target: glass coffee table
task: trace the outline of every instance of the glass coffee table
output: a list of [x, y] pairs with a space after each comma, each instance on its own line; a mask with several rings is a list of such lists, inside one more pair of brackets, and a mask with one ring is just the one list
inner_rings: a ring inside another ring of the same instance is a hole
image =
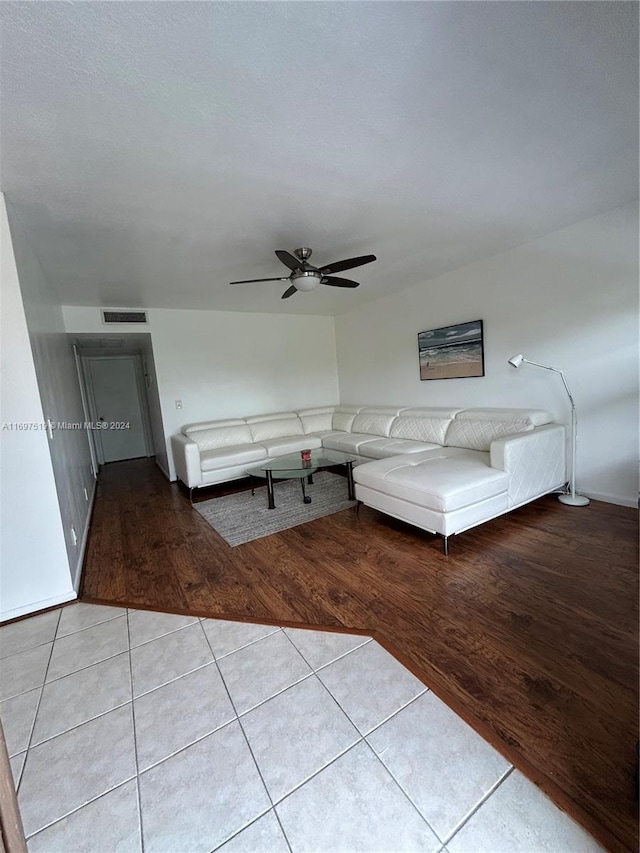
[[348, 500], [355, 500], [355, 495], [353, 477], [353, 465], [359, 459], [355, 456], [338, 451], [319, 448], [311, 451], [311, 458], [307, 460], [302, 459], [300, 452], [293, 453], [263, 461], [260, 465], [246, 471], [251, 480], [252, 494], [256, 493], [252, 478], [266, 479], [269, 509], [275, 509], [274, 488], [274, 480], [287, 479], [299, 479], [301, 484], [304, 503], [311, 503], [311, 498], [306, 494], [305, 483], [313, 484], [313, 473], [322, 470], [329, 470], [342, 467], [346, 470]]

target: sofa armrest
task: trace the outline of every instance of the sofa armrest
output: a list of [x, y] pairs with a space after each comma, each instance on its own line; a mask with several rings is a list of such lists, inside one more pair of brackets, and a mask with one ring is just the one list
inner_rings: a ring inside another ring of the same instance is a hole
[[183, 434], [171, 435], [171, 443], [175, 467], [177, 476], [184, 484], [190, 488], [196, 487], [202, 484], [202, 476], [200, 454], [198, 444]]
[[493, 441], [490, 446], [490, 459], [492, 467], [505, 471], [509, 476], [509, 485], [508, 489], [510, 506], [514, 507], [563, 485], [566, 480], [565, 447], [565, 430], [562, 425], [550, 424], [528, 432], [509, 436]]

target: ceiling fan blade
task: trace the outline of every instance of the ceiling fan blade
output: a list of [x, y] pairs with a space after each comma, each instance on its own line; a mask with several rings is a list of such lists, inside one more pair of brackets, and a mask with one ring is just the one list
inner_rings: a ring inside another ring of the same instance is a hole
[[321, 283], [332, 286], [347, 288], [354, 288], [359, 286], [359, 283], [352, 280], [347, 279], [338, 277], [333, 277], [329, 276], [327, 277], [323, 277]]
[[333, 263], [319, 268], [319, 271], [325, 274], [331, 274], [335, 272], [339, 272], [344, 271], [375, 261], [377, 256], [373, 255], [366, 255]]
[[294, 271], [303, 268], [303, 262], [288, 252], [283, 250], [276, 250], [275, 253], [279, 260], [290, 269]]
[[292, 285], [285, 291], [281, 298], [281, 299], [285, 299], [288, 298], [298, 291], [296, 287]]
[[243, 283], [254, 283], [266, 281], [286, 281], [290, 279], [287, 277], [278, 277], [276, 278], [271, 278], [252, 280], [248, 280], [234, 281], [230, 282], [231, 285]]

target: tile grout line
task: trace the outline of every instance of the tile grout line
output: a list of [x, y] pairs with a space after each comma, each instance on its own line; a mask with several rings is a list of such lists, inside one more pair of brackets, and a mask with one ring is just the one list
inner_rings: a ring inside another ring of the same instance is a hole
[[62, 608], [60, 608], [51, 646], [47, 663], [44, 673], [39, 696], [26, 750], [25, 759], [20, 774], [19, 780], [16, 786], [16, 795], [18, 794], [23, 780], [26, 767], [29, 756], [30, 749], [32, 748], [32, 741], [46, 683], [46, 679], [52, 657], [56, 639], [56, 636], [60, 621], [62, 612]]
[[[56, 682], [66, 677], [90, 668], [91, 667], [112, 659], [120, 654], [124, 654], [129, 650], [127, 648], [108, 654], [104, 657], [65, 673], [50, 680], [44, 683], [51, 684]], [[99, 627], [101, 626], [125, 617], [121, 616], [103, 623], [99, 623], [95, 626], [89, 626], [92, 627]], [[59, 641], [57, 639], [64, 640], [73, 635], [66, 635], [66, 637], [56, 638], [55, 642]], [[82, 633], [80, 632], [75, 632], [75, 634]], [[90, 629], [82, 629], [86, 631]]]
[[[288, 635], [286, 627], [281, 629], [289, 641], [303, 658], [308, 665], [316, 675], [323, 669], [340, 660], [371, 642], [373, 641], [373, 637], [364, 637], [364, 642], [345, 652], [319, 667], [314, 667], [301, 650], [297, 646], [292, 638]], [[331, 633], [329, 632], [315, 632], [318, 633]], [[308, 633], [313, 632], [310, 628]], [[359, 635], [351, 635], [354, 636], [361, 636]]]
[[232, 723], [237, 721], [237, 717], [233, 717], [210, 731], [185, 744], [174, 751], [140, 770], [139, 775], [143, 775], [149, 771], [156, 768], [168, 760], [178, 755], [182, 752], [199, 743], [203, 740], [220, 731], [228, 726]]
[[[75, 730], [86, 723], [107, 715], [107, 714], [124, 707], [128, 704], [131, 704], [132, 710], [133, 726], [134, 748], [134, 760], [136, 764], [136, 774], [122, 781], [77, 807], [61, 815], [54, 820], [41, 827], [35, 832], [30, 834], [29, 838], [58, 823], [73, 814], [77, 813], [86, 806], [98, 800], [125, 784], [135, 779], [138, 792], [138, 799], [139, 821], [141, 821], [141, 810], [140, 805], [139, 790], [137, 782], [138, 777], [137, 772], [137, 752], [135, 740], [135, 723], [133, 703], [133, 696], [132, 699], [118, 706], [100, 714], [90, 719], [76, 725], [69, 729], [42, 742], [42, 744], [49, 742], [57, 737]], [[132, 677], [130, 655], [130, 648], [124, 651], [105, 659], [105, 661], [99, 661], [87, 667], [82, 668], [52, 681], [46, 683], [46, 671], [45, 674], [45, 681], [42, 687], [42, 692], [47, 684], [52, 684], [66, 677], [94, 666], [104, 662], [120, 655], [128, 653], [129, 655], [130, 681], [132, 686]], [[31, 743], [27, 750], [27, 754], [25, 757], [25, 763], [23, 767], [23, 774], [26, 763], [28, 757], [28, 753], [31, 748]], [[123, 614], [127, 617], [127, 636], [129, 636], [128, 631], [128, 613]], [[51, 655], [52, 656], [55, 639], [52, 645]], [[141, 845], [142, 843], [142, 829], [140, 825], [141, 835]], [[106, 624], [105, 622], [96, 623], [96, 625]], [[36, 747], [42, 745], [36, 743]], [[105, 621], [115, 621], [113, 619]], [[114, 618], [123, 618], [121, 616]], [[34, 729], [35, 727], [35, 719], [34, 721]], [[38, 709], [39, 712], [39, 704]], [[36, 713], [37, 720], [37, 712]]]
[[363, 738], [367, 738], [379, 730], [383, 726], [408, 707], [422, 697], [428, 692], [431, 692], [429, 688], [425, 688], [425, 689], [412, 698], [379, 723], [364, 735], [363, 733]]
[[[247, 648], [279, 632], [284, 632], [281, 627], [274, 626], [274, 630], [271, 632], [255, 639], [231, 651], [221, 655], [216, 655], [210, 643], [209, 645], [215, 661], [221, 660], [237, 652]], [[203, 626], [203, 630], [208, 639], [206, 632]], [[246, 623], [238, 623], [242, 625]], [[215, 620], [218, 621], [225, 621], [223, 620]]]
[[384, 724], [388, 722], [400, 712], [426, 693], [431, 690], [424, 685], [421, 691], [399, 707], [368, 731], [363, 733], [358, 725], [349, 714], [322, 679], [320, 675], [320, 671], [313, 674], [315, 674], [337, 703], [343, 712], [344, 712], [360, 734], [365, 739]]
[[[138, 699], [151, 694], [170, 684], [172, 684], [186, 676], [210, 666], [215, 661], [210, 661], [187, 671], [155, 687], [133, 696], [133, 700]], [[134, 647], [133, 651], [138, 647]]]
[[363, 740], [377, 761], [388, 775], [396, 786], [401, 792], [405, 798], [411, 805], [417, 814], [433, 834], [437, 842], [437, 846], [433, 849], [438, 852], [444, 844], [444, 843], [427, 818], [422, 813], [416, 804], [390, 770], [379, 757], [373, 748], [368, 742], [365, 737]]
[[515, 769], [512, 764], [499, 778], [480, 799], [454, 827], [448, 834], [443, 841], [443, 845], [448, 844], [466, 824], [473, 816], [487, 801], [511, 774]]
[[235, 839], [244, 831], [255, 825], [259, 820], [273, 811], [275, 815], [275, 810], [272, 806], [272, 808], [255, 818], [245, 826], [240, 829], [228, 838], [224, 840], [221, 844], [209, 851], [209, 853], [215, 853], [221, 849], [227, 843]]
[[[370, 637], [364, 643], [335, 659], [325, 664], [317, 670], [314, 670], [311, 665], [304, 657], [291, 638], [287, 637], [296, 650], [303, 658], [310, 668], [311, 672], [307, 674], [302, 678], [263, 700], [256, 705], [244, 710], [239, 714], [236, 712], [238, 718], [252, 712], [268, 701], [280, 695], [287, 690], [308, 679], [311, 675], [315, 674], [317, 676], [320, 671], [338, 660], [340, 660], [368, 643], [372, 641]], [[36, 690], [43, 690], [47, 685], [56, 683], [64, 679], [78, 674], [95, 666], [98, 666], [125, 654], [129, 656], [130, 668], [131, 673], [131, 653], [134, 649], [142, 647], [140, 646], [135, 646], [122, 652], [118, 652], [112, 656], [80, 668], [43, 684], [41, 688], [36, 687], [11, 697], [8, 699], [12, 699], [31, 691]], [[36, 747], [48, 742], [64, 734], [67, 734], [77, 728], [87, 723], [98, 719], [113, 711], [121, 708], [130, 703], [132, 700], [127, 700], [127, 701], [101, 712], [78, 723], [68, 728], [47, 737], [43, 740], [36, 743], [31, 743], [31, 746]], [[147, 691], [138, 695], [134, 695], [132, 687], [132, 694], [133, 700], [141, 698], [157, 691], [183, 678], [209, 666], [213, 665], [217, 661], [214, 654], [214, 660], [179, 675], [174, 678]], [[168, 755], [138, 772], [145, 772], [153, 767], [157, 766], [165, 760], [175, 755], [184, 749], [196, 743], [216, 731], [218, 731], [232, 721], [227, 721], [209, 732], [183, 747]], [[222, 656], [220, 660], [224, 659], [236, 651], [240, 651], [272, 635], [277, 631], [272, 632], [272, 633], [253, 641], [245, 646], [242, 646], [237, 649]], [[390, 717], [386, 718], [373, 729], [365, 735], [361, 735], [361, 737], [366, 737], [394, 716], [407, 705], [405, 705], [393, 712], [393, 713]], [[342, 708], [321, 679], [319, 679], [322, 685], [336, 702], [345, 715], [346, 711]], [[360, 731], [347, 714], [348, 719], [353, 723], [360, 735]], [[406, 704], [409, 704], [419, 697], [415, 697]], [[154, 639], [160, 639], [164, 636], [169, 636], [166, 634]], [[176, 629], [177, 630], [168, 633], [175, 633], [180, 629]], [[28, 748], [21, 751], [22, 752], [26, 752]], [[101, 625], [106, 623], [97, 623]], [[115, 617], [119, 619], [123, 617]], [[182, 628], [190, 626], [182, 626]], [[154, 642], [152, 640], [147, 642]]]
[[292, 795], [298, 791], [309, 782], [321, 773], [343, 757], [349, 752], [365, 741], [361, 735], [356, 741], [345, 748], [324, 765], [316, 770], [293, 788], [274, 802], [274, 807], [281, 804]]
[[61, 822], [63, 820], [79, 812], [87, 806], [93, 804], [107, 795], [120, 788], [137, 778], [134, 776], [130, 776], [96, 796], [92, 798], [54, 819], [26, 837], [28, 841], [37, 835]]
[[[257, 819], [272, 810], [290, 851], [292, 853], [292, 849], [276, 811], [274, 807], [274, 803], [250, 744], [244, 728], [237, 712], [236, 706], [233, 700], [223, 675], [220, 669], [213, 649], [203, 625], [200, 621], [201, 628], [206, 641], [209, 647], [223, 685], [233, 709], [236, 715], [236, 719], [239, 725], [246, 744], [269, 801], [271, 804], [271, 808], [255, 818]], [[242, 832], [247, 826], [241, 828], [238, 832]], [[222, 843], [226, 843], [229, 839], [225, 839]]]
[[[89, 629], [121, 617], [126, 614], [121, 614], [118, 616], [113, 616], [101, 622], [80, 628], [63, 635], [58, 636], [59, 624], [61, 620], [61, 611], [66, 608], [61, 606], [54, 634], [52, 639], [37, 643], [33, 645], [0, 657], [0, 661], [6, 660], [19, 654], [33, 650], [54, 641]], [[34, 616], [30, 616], [22, 620], [20, 624], [27, 624], [30, 618], [38, 618], [38, 616], [47, 614], [35, 614]], [[11, 625], [0, 626], [0, 633], [4, 627], [10, 627]]]
[[[194, 617], [192, 622], [177, 627], [134, 645], [131, 644], [131, 640], [130, 627], [129, 630], [129, 649], [141, 648], [151, 643], [190, 627], [194, 625], [199, 621], [197, 617]], [[179, 614], [162, 614], [172, 616], [176, 615], [180, 616]], [[155, 613], [155, 611], [143, 611], [146, 613], [151, 612]], [[129, 615], [127, 612], [127, 619]]]
[[74, 635], [91, 629], [123, 617], [127, 615], [126, 608], [119, 608], [125, 610], [125, 612], [108, 618], [104, 620], [82, 627], [61, 635], [56, 635], [55, 639], [64, 639], [68, 637], [74, 636]]
[[[329, 762], [277, 801], [277, 805], [309, 781], [316, 775], [328, 767], [360, 743], [365, 742], [367, 746], [371, 749], [375, 757], [389, 774], [395, 783], [399, 788], [433, 833], [440, 844], [442, 844], [438, 835], [429, 822], [422, 814], [415, 804], [404, 789], [375, 752], [367, 740], [368, 737], [425, 694], [425, 693], [430, 692], [430, 688], [423, 684], [423, 689], [417, 694], [370, 730], [364, 734], [333, 693], [320, 677], [320, 672], [336, 661], [332, 661], [324, 665], [313, 673], [320, 683], [356, 730], [360, 737], [356, 742], [336, 756]], [[374, 638], [369, 638], [365, 642], [335, 660], [339, 660], [360, 649]], [[295, 645], [289, 636], [289, 640]]]
[[138, 750], [136, 728], [135, 706], [133, 682], [133, 672], [131, 652], [131, 638], [129, 616], [128, 609], [126, 614], [127, 622], [128, 651], [129, 665], [129, 673], [131, 692], [131, 701], [133, 732], [134, 757], [136, 774], [135, 779], [138, 810], [138, 823], [140, 835], [140, 839], [141, 853], [145, 850], [143, 827], [142, 805], [140, 789], [140, 775], [138, 757]]
[[285, 692], [293, 687], [298, 685], [315, 675], [316, 674], [311, 671], [295, 681], [263, 700], [239, 713], [236, 712], [239, 719], [254, 711], [272, 699], [282, 695]]
[[[313, 676], [315, 676], [319, 682], [331, 697], [353, 726], [359, 736], [356, 741], [333, 758], [327, 763], [313, 773], [289, 792], [274, 802], [273, 808], [279, 823], [280, 821], [275, 806], [281, 803], [318, 775], [342, 757], [361, 743], [366, 741], [366, 736], [362, 734], [358, 727], [333, 694], [320, 678], [317, 671], [313, 670], [311, 673], [298, 681], [290, 685], [257, 705], [245, 711], [240, 715], [238, 715], [238, 723], [241, 717], [254, 710], [277, 696], [281, 696], [285, 692], [297, 686], [303, 682]], [[378, 725], [382, 725], [398, 713], [426, 692], [430, 689], [425, 687], [425, 690], [421, 691], [418, 695], [414, 697], [407, 703], [397, 710], [389, 717]], [[355, 651], [368, 643], [373, 638], [368, 638], [365, 643], [353, 649], [341, 656], [341, 657], [345, 657], [352, 652]], [[287, 637], [294, 647], [303, 658], [308, 665], [311, 666], [306, 660], [291, 638]], [[321, 669], [325, 666], [328, 666], [335, 661], [332, 661], [328, 664], [324, 665]], [[267, 790], [268, 794], [271, 800], [271, 796]], [[284, 833], [281, 823], [280, 825]], [[257, 764], [254, 757], [254, 762]], [[335, 660], [341, 659], [339, 657]], [[282, 631], [286, 634], [286, 631]], [[222, 673], [220, 673], [220, 674], [222, 678]], [[262, 779], [262, 775], [260, 772], [261, 777]], [[225, 687], [226, 689], [226, 682]]]
[[[35, 748], [50, 742], [58, 737], [69, 733], [89, 722], [93, 722], [105, 716], [113, 711], [121, 709], [132, 702], [128, 700], [86, 719], [68, 728], [47, 737], [40, 741], [31, 744], [31, 746]], [[49, 682], [50, 684], [55, 682]]]

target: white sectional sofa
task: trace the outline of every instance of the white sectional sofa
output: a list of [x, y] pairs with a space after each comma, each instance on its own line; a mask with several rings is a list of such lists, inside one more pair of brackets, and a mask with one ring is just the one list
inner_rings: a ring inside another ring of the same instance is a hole
[[185, 425], [181, 433], [171, 438], [177, 477], [191, 490], [243, 477], [263, 460], [308, 448], [326, 448], [351, 454], [359, 460], [354, 475], [357, 500], [367, 505], [443, 537], [445, 555], [448, 551], [448, 537], [502, 514], [565, 485], [565, 427], [554, 423], [548, 411], [529, 409], [347, 406], [342, 405]]

